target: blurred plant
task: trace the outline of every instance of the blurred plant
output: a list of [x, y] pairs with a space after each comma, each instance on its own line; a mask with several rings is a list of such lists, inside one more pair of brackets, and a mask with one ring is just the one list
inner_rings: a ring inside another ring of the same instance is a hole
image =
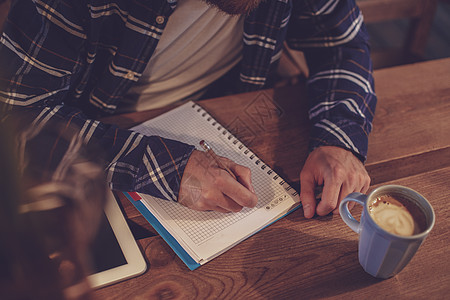
[[85, 276], [89, 268], [86, 252], [96, 232], [105, 198], [106, 185], [103, 170], [91, 157], [92, 149], [88, 150], [74, 130], [64, 124], [49, 122], [40, 126], [33, 126], [28, 130], [16, 131], [17, 124], [7, 123], [3, 119], [0, 123], [0, 189], [1, 193], [0, 218], [0, 293], [2, 299], [88, 299], [90, 288]]

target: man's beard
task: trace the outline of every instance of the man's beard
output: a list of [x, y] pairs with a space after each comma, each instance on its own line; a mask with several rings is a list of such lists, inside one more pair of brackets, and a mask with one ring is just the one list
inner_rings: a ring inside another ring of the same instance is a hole
[[230, 15], [247, 15], [256, 8], [258, 7], [262, 0], [202, 0], [210, 5], [217, 8], [226, 13]]

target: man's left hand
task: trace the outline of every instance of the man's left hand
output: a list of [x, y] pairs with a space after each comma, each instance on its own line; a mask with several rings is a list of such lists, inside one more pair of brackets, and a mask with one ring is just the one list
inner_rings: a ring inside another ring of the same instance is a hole
[[[316, 149], [310, 153], [300, 174], [300, 178], [301, 190], [300, 197], [303, 207], [305, 218], [311, 218], [316, 213], [321, 216], [327, 215], [332, 212], [335, 214], [339, 213], [339, 205], [344, 197], [353, 192], [358, 192], [365, 193], [369, 189], [370, 183], [370, 178], [362, 162], [351, 152], [342, 148], [331, 146], [323, 146]], [[322, 198], [319, 204], [316, 204], [315, 195], [315, 185], [323, 185]]]

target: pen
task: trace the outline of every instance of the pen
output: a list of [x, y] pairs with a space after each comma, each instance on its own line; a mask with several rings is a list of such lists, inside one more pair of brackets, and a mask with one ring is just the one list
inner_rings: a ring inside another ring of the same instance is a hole
[[208, 154], [213, 158], [219, 167], [220, 168], [226, 171], [236, 180], [238, 180], [237, 179], [233, 172], [226, 166], [221, 162], [219, 158], [215, 153], [207, 142], [203, 140], [202, 139], [199, 143], [200, 145], [205, 151]]

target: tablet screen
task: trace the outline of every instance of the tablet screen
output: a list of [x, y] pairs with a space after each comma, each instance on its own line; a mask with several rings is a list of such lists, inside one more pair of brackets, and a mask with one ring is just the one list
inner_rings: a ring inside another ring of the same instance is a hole
[[142, 254], [129, 228], [112, 192], [108, 191], [107, 199], [104, 211], [95, 240], [93, 242], [91, 249], [91, 256], [92, 274], [87, 277], [93, 287], [97, 288], [136, 276], [145, 272], [147, 266]]
[[106, 216], [103, 212], [102, 217], [100, 222], [98, 231], [96, 237], [91, 246], [90, 252], [92, 256], [91, 265], [92, 269], [92, 273], [96, 273], [104, 271], [110, 269], [118, 267], [127, 263], [124, 255], [117, 240]]

